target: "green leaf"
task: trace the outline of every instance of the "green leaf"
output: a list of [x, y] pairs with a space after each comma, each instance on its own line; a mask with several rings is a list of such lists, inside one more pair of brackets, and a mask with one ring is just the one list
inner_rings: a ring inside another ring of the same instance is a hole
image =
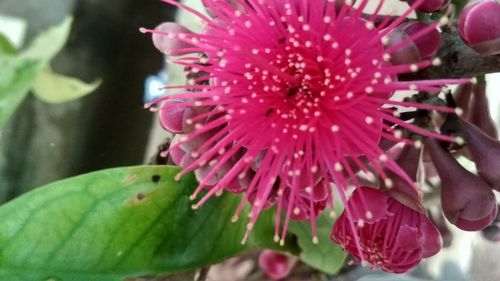
[[6, 121], [14, 112], [24, 98], [35, 81], [36, 76], [63, 47], [68, 37], [72, 20], [68, 18], [59, 25], [51, 28], [37, 36], [28, 49], [18, 55], [6, 55], [9, 51], [9, 47], [5, 43], [0, 43], [2, 51], [4, 55], [0, 55], [0, 128], [2, 128]]
[[72, 17], [68, 17], [59, 24], [44, 31], [38, 35], [27, 49], [21, 53], [21, 57], [33, 59], [41, 61], [44, 65], [48, 63], [64, 46], [66, 42], [69, 35], [72, 21]]
[[453, 0], [453, 4], [455, 5], [454, 17], [457, 18], [458, 18], [460, 14], [467, 4], [468, 4], [469, 0]]
[[305, 263], [323, 272], [331, 274], [336, 274], [344, 265], [347, 255], [343, 251], [341, 247], [330, 240], [330, 236], [334, 223], [334, 219], [331, 219], [328, 214], [330, 212], [326, 211], [317, 219], [317, 228], [318, 244], [314, 244], [313, 241], [311, 229], [309, 222], [300, 222], [290, 221], [289, 230], [297, 236], [300, 249], [301, 247], [300, 259]]
[[16, 53], [16, 49], [12, 44], [8, 38], [6, 37], [1, 33], [0, 34], [0, 56], [7, 55], [12, 55]]
[[187, 198], [197, 183], [192, 175], [184, 176], [180, 182], [174, 181], [174, 175], [180, 171], [176, 168], [163, 166], [140, 166], [104, 170], [53, 183], [24, 195], [0, 208], [0, 280], [19, 281], [23, 280], [92, 281], [107, 281], [124, 280], [125, 277], [175, 272], [199, 267], [203, 265], [215, 263], [252, 247], [262, 247], [293, 251], [293, 242], [288, 241], [285, 248], [277, 246], [272, 240], [273, 232], [273, 212], [264, 212], [255, 227], [247, 243], [243, 246], [240, 242], [246, 227], [245, 220], [230, 223], [231, 217], [240, 200], [239, 196], [227, 194], [210, 200], [196, 211], [191, 208], [192, 202]]
[[61, 103], [77, 99], [86, 95], [92, 92], [100, 86], [102, 80], [96, 80], [91, 83], [86, 83], [76, 78], [65, 76], [54, 72], [50, 67], [45, 67], [40, 73], [37, 78], [33, 87], [34, 94], [43, 101], [51, 103]]
[[26, 95], [34, 82], [40, 68], [40, 63], [36, 61], [15, 57], [7, 56], [4, 57], [0, 56], [0, 128], [1, 128], [19, 105]]

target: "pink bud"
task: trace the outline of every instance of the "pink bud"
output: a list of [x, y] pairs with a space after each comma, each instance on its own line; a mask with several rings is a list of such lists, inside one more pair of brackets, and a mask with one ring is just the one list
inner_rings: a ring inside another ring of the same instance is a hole
[[[424, 36], [414, 39], [414, 43], [418, 48], [420, 52], [421, 59], [429, 59], [434, 57], [437, 53], [441, 43], [441, 35], [439, 31], [435, 28], [431, 31], [426, 33]], [[420, 22], [414, 22], [410, 24], [404, 29], [409, 36], [413, 36], [422, 30], [428, 27], [430, 25]]]
[[284, 278], [288, 276], [296, 261], [295, 259], [284, 254], [283, 254], [269, 250], [263, 250], [259, 257], [258, 263], [260, 268], [267, 276], [273, 280], [279, 280]]
[[191, 150], [186, 149], [181, 146], [183, 145], [177, 145], [178, 142], [185, 136], [178, 134], [174, 136], [170, 145], [170, 155], [174, 163], [182, 167], [186, 167], [193, 163], [196, 159], [195, 158], [191, 156]]
[[182, 160], [186, 153], [178, 146], [173, 146], [170, 152], [170, 156], [173, 162], [177, 165], [181, 165]]
[[500, 2], [496, 0], [478, 0], [480, 1], [475, 1], [466, 6], [460, 15], [458, 23], [459, 32], [464, 42], [478, 52], [478, 53], [491, 55], [500, 53]]
[[480, 82], [474, 86], [474, 93], [471, 105], [471, 122], [479, 128], [486, 134], [491, 137], [497, 140], [498, 134], [495, 123], [490, 115], [488, 99], [486, 95], [486, 82]]
[[389, 34], [389, 43], [388, 48], [399, 44], [408, 38], [414, 38], [412, 43], [400, 48], [391, 55], [391, 64], [409, 64], [419, 62], [426, 59], [432, 59], [437, 53], [441, 43], [441, 33], [435, 28], [427, 32], [423, 35], [417, 35], [424, 29], [429, 28], [429, 25], [421, 22], [409, 22], [401, 25]]
[[[398, 50], [392, 54], [390, 62], [395, 65], [404, 64], [408, 64], [415, 63], [421, 61], [420, 53], [416, 44], [410, 43], [404, 47], [398, 48]], [[387, 47], [389, 48], [398, 44], [408, 38], [408, 34], [404, 31], [404, 24], [398, 27], [392, 31], [389, 35], [389, 44]]]
[[498, 211], [495, 196], [489, 186], [484, 180], [468, 171], [464, 168], [446, 151], [438, 144], [436, 140], [430, 138], [426, 140], [425, 148], [429, 151], [433, 162], [441, 179], [441, 200], [443, 212], [448, 220], [462, 230], [471, 231], [481, 230], [490, 224], [496, 216]]
[[[443, 7], [450, 1], [448, 0], [424, 0], [422, 4], [421, 4], [415, 9], [422, 12], [428, 12], [428, 13], [437, 11], [439, 10]], [[410, 5], [414, 4], [418, 0], [406, 0]]]
[[[159, 113], [160, 122], [163, 128], [173, 133], [183, 133], [184, 131], [185, 115], [192, 115], [192, 109], [184, 106], [177, 106], [175, 107], [170, 107], [166, 109], [161, 109]], [[181, 103], [178, 101], [169, 101], [166, 103], [172, 104]]]
[[495, 189], [500, 192], [500, 142], [488, 136], [477, 127], [466, 121], [462, 121], [467, 138], [468, 148], [476, 165], [479, 175]]
[[185, 53], [183, 50], [193, 46], [185, 40], [181, 39], [182, 36], [192, 34], [192, 32], [186, 28], [176, 23], [170, 22], [164, 22], [156, 27], [153, 32], [152, 38], [154, 46], [161, 52], [170, 55], [179, 55]]

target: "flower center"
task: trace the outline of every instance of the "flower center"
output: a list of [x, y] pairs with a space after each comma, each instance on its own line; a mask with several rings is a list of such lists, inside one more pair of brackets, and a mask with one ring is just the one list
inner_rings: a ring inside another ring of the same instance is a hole
[[364, 255], [363, 258], [374, 267], [380, 266], [380, 267], [387, 263], [387, 261], [384, 257], [384, 254], [381, 252], [383, 248], [384, 238], [379, 235], [373, 239], [369, 240], [361, 240], [362, 250]]

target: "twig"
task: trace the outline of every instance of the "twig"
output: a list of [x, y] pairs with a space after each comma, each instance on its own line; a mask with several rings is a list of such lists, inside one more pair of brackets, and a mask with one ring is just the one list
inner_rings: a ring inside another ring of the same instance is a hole
[[198, 270], [196, 275], [195, 276], [194, 281], [206, 281], [208, 276], [208, 273], [210, 269], [210, 266], [205, 266]]

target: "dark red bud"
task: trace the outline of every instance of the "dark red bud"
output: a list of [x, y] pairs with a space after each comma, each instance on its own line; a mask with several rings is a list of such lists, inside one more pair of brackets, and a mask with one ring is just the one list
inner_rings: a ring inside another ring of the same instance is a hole
[[497, 139], [498, 133], [495, 124], [490, 115], [488, 99], [486, 95], [486, 83], [479, 83], [474, 85], [473, 92], [474, 92], [472, 101], [471, 106], [471, 117], [470, 121], [479, 128], [486, 134], [492, 138]]
[[488, 136], [476, 126], [466, 121], [462, 121], [466, 136], [467, 146], [474, 161], [479, 175], [495, 189], [500, 192], [500, 143], [499, 141]]
[[430, 138], [426, 140], [425, 147], [429, 152], [433, 162], [441, 179], [441, 201], [444, 214], [448, 220], [459, 228], [468, 231], [476, 231], [484, 228], [490, 224], [496, 216], [498, 211], [495, 196], [488, 184], [481, 178], [473, 174], [462, 167], [450, 153], [445, 150], [438, 144], [436, 140]]

